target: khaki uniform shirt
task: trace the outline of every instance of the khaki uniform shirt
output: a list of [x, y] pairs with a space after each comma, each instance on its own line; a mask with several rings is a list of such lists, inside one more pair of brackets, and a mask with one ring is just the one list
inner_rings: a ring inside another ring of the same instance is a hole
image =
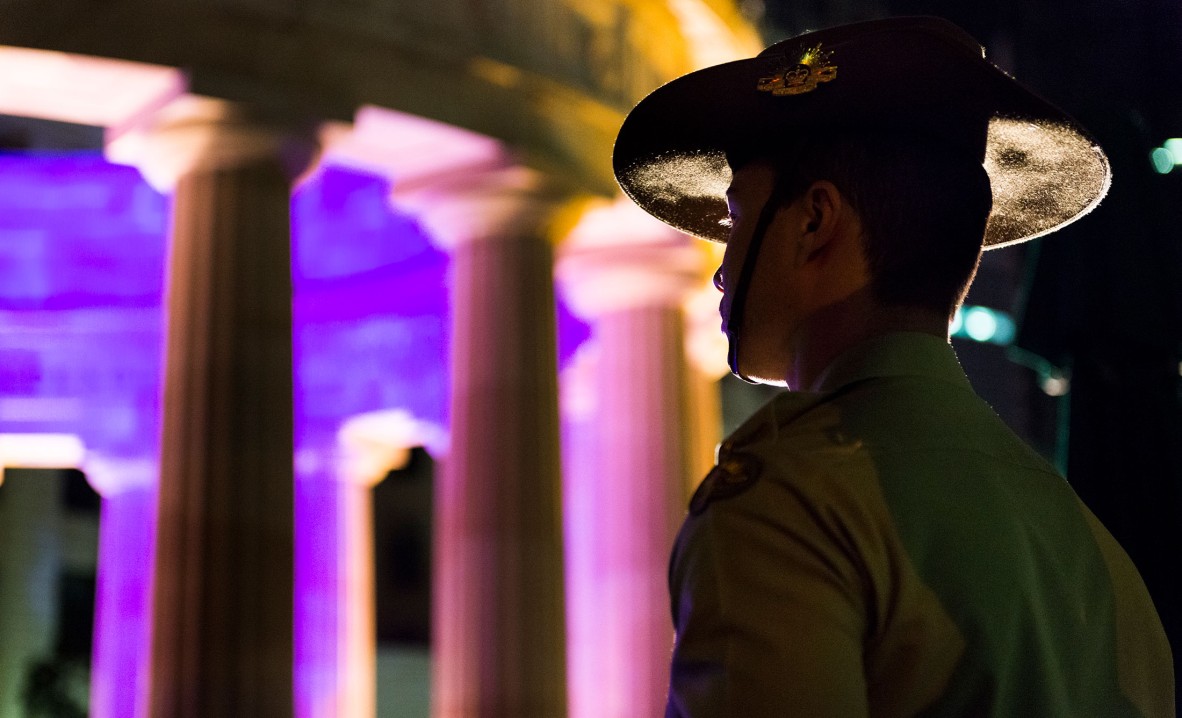
[[669, 576], [676, 633], [667, 716], [751, 718], [770, 716], [812, 718], [988, 716], [1053, 718], [1174, 716], [1172, 658], [1162, 627], [1146, 589], [1129, 558], [1054, 469], [1016, 437], [972, 390], [947, 342], [922, 334], [894, 334], [862, 345], [838, 359], [822, 378], [820, 393], [785, 393], [767, 404], [721, 445], [717, 465], [697, 491], [673, 552]]

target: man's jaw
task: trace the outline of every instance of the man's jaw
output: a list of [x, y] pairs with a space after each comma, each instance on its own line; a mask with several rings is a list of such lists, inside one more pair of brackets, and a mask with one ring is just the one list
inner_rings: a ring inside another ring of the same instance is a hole
[[743, 373], [739, 364], [740, 340], [738, 325], [730, 323], [730, 317], [724, 314], [722, 325], [723, 331], [727, 338], [728, 342], [728, 365], [732, 374], [746, 383], [754, 384], [761, 383]]
[[724, 293], [719, 305], [719, 313], [721, 320], [721, 330], [728, 340], [728, 365], [732, 374], [744, 381], [750, 383], [756, 383], [740, 372], [738, 360], [739, 339], [737, 326], [731, 322], [731, 303], [729, 295]]

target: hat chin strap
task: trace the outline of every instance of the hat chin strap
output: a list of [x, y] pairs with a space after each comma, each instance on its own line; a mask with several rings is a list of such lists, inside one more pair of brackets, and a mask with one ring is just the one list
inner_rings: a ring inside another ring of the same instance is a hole
[[785, 193], [781, 182], [777, 179], [772, 191], [760, 212], [740, 273], [727, 322], [726, 335], [728, 339], [728, 364], [733, 375], [750, 384], [760, 383], [744, 375], [739, 368], [740, 331], [745, 317], [745, 308], [748, 291], [756, 266], [758, 256], [767, 232], [781, 205], [781, 195]]

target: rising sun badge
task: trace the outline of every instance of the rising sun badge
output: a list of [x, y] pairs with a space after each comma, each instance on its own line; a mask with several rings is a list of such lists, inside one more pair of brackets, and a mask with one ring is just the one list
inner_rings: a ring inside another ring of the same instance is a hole
[[832, 52], [823, 52], [820, 44], [815, 47], [806, 50], [795, 64], [770, 76], [760, 78], [757, 85], [759, 91], [770, 92], [776, 96], [804, 94], [815, 90], [820, 83], [831, 82], [836, 76], [838, 66], [831, 64]]

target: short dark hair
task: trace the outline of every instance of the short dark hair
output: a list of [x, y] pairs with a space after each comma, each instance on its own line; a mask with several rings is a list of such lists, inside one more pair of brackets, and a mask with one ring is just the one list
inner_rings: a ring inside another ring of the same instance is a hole
[[979, 160], [919, 138], [892, 134], [824, 133], [769, 149], [766, 145], [737, 148], [726, 153], [733, 171], [756, 158], [770, 160], [777, 170], [776, 192], [783, 203], [796, 200], [817, 180], [828, 180], [837, 187], [857, 211], [865, 232], [864, 247], [872, 276], [872, 290], [877, 299], [887, 305], [921, 307], [951, 315], [962, 302], [978, 266], [985, 229], [993, 202], [988, 176]]

